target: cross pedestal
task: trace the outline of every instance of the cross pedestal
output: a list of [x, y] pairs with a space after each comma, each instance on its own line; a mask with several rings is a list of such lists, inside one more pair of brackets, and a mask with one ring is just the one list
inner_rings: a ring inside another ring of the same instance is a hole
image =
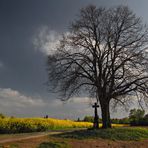
[[94, 111], [95, 116], [94, 117], [94, 121], [93, 128], [98, 129], [99, 127], [99, 117], [97, 112], [97, 108], [100, 106], [96, 104], [98, 103], [94, 103], [94, 105], [92, 106], [95, 110]]

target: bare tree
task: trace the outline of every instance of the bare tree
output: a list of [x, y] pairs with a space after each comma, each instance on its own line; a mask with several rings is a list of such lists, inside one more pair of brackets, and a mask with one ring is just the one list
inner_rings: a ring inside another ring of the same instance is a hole
[[71, 98], [71, 97], [81, 93], [96, 98], [97, 103], [99, 103], [101, 107], [102, 114], [103, 128], [111, 127], [109, 106], [110, 108], [110, 101], [113, 100], [115, 104], [120, 104], [124, 105], [127, 100], [132, 99], [136, 96], [138, 98], [146, 100], [148, 97], [148, 59], [147, 48], [148, 34], [146, 25], [143, 25], [141, 19], [134, 14], [128, 7], [122, 6], [117, 7], [109, 9], [101, 8], [97, 8], [91, 5], [83, 9], [82, 8], [78, 17], [70, 26], [70, 32], [64, 35], [60, 43], [60, 47], [56, 50], [54, 54], [48, 56], [48, 68], [47, 68], [49, 79], [49, 83], [53, 82], [53, 88], [59, 91], [62, 98], [67, 99]]

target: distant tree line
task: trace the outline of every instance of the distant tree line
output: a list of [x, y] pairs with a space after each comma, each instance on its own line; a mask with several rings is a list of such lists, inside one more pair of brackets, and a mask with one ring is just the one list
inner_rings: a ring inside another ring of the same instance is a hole
[[145, 114], [145, 111], [140, 109], [134, 109], [130, 110], [130, 112], [129, 117], [131, 126], [148, 126], [148, 114]]
[[[111, 121], [111, 123], [118, 124], [129, 124], [130, 122], [129, 118], [127, 117], [125, 118], [120, 119], [116, 118], [112, 118]], [[83, 120], [81, 121], [90, 122], [94, 122], [94, 117], [92, 116], [85, 116]], [[102, 119], [100, 117], [99, 119], [99, 123], [102, 123]]]
[[[129, 115], [129, 117], [122, 118], [120, 119], [116, 118], [112, 118], [111, 121], [111, 123], [118, 124], [130, 124], [132, 126], [148, 126], [148, 114], [145, 114], [145, 111], [141, 109], [131, 109]], [[92, 116], [85, 116], [83, 120], [78, 119], [80, 120], [78, 121], [93, 122], [94, 122], [94, 117]], [[103, 119], [99, 118], [99, 123], [102, 123], [102, 120]]]

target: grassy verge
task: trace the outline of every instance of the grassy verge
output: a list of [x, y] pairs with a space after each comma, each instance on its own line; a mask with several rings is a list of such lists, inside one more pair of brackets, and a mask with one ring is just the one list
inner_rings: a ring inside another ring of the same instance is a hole
[[148, 139], [148, 129], [144, 128], [127, 128], [123, 127], [125, 128], [117, 128], [107, 129], [91, 130], [82, 130], [70, 132], [54, 135], [54, 136], [63, 138], [67, 138], [82, 139], [99, 138], [115, 140], [135, 140]]

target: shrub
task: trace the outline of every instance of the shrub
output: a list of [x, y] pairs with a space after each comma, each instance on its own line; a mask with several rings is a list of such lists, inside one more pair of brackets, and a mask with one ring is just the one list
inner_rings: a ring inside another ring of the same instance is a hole
[[5, 118], [5, 115], [1, 113], [0, 114], [0, 118], [3, 118], [1, 119]]

